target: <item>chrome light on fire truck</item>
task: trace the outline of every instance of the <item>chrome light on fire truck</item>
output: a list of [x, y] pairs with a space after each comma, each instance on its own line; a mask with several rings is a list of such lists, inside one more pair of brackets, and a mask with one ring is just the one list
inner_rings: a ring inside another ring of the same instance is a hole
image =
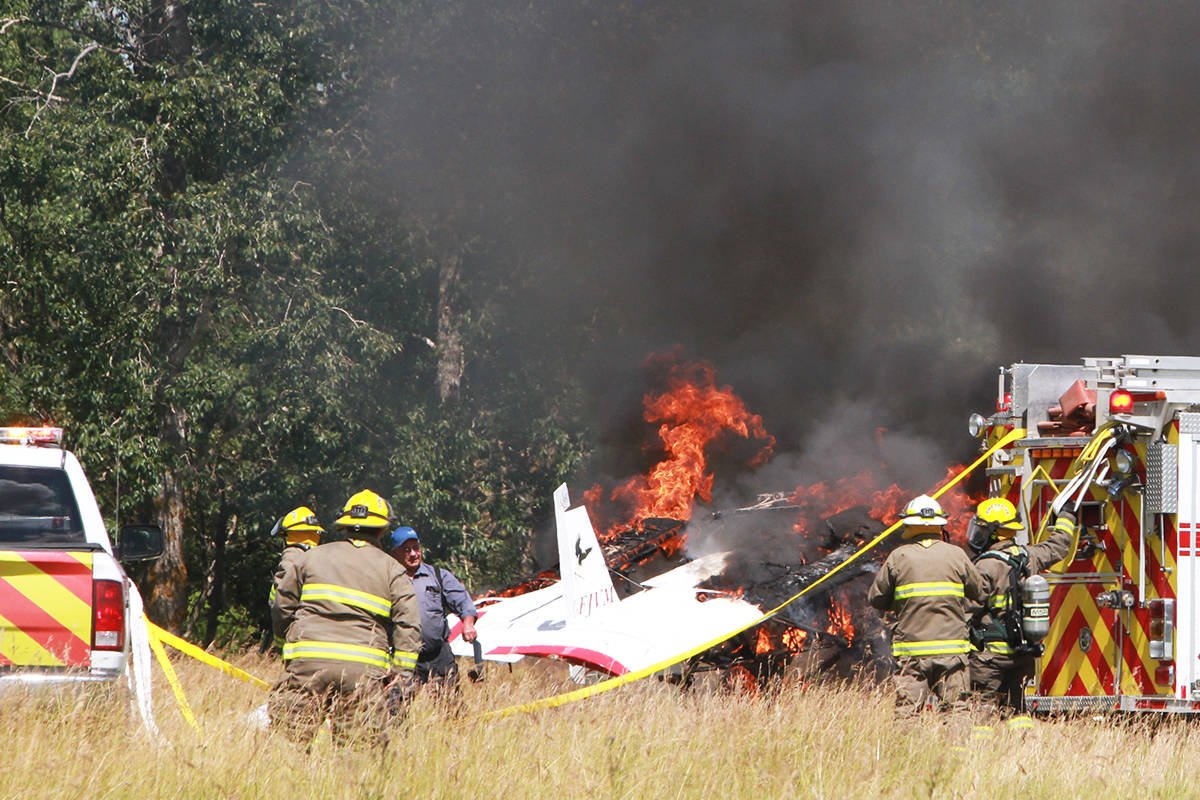
[[972, 413], [968, 420], [968, 430], [970, 435], [974, 438], [982, 438], [986, 433], [989, 426], [989, 422], [988, 418], [979, 413]]
[[1133, 474], [1136, 464], [1135, 455], [1127, 449], [1118, 449], [1115, 453], [1112, 459], [1112, 469], [1119, 478], [1125, 478]]
[[1173, 647], [1174, 631], [1174, 619], [1175, 599], [1151, 599], [1149, 603], [1150, 616], [1149, 621], [1149, 657], [1163, 661], [1174, 661]]

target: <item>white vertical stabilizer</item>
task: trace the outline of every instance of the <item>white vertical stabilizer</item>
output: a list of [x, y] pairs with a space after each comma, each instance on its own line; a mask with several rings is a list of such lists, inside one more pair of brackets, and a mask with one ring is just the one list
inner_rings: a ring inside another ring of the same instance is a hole
[[567, 486], [563, 484], [554, 492], [554, 503], [561, 576], [568, 620], [588, 617], [598, 609], [619, 602], [594, 530], [585, 506], [571, 509]]

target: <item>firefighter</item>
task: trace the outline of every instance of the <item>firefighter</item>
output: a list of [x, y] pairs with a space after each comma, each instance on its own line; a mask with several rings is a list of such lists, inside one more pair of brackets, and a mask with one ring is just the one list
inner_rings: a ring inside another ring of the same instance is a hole
[[1051, 567], [1073, 550], [1078, 531], [1074, 516], [1068, 511], [1059, 512], [1047, 541], [1028, 546], [1017, 544], [1013, 539], [1024, 527], [1015, 506], [1005, 498], [991, 498], [979, 504], [968, 537], [968, 545], [976, 554], [973, 560], [982, 577], [986, 600], [970, 607], [972, 641], [976, 648], [971, 654], [972, 689], [1006, 716], [1023, 713], [1025, 705], [1024, 685], [1034, 676], [1034, 660], [1041, 652], [1040, 642], [1030, 640], [1021, 627], [1021, 580]]
[[922, 494], [909, 502], [902, 513], [902, 537], [910, 541], [897, 547], [885, 561], [867, 593], [868, 603], [879, 610], [895, 612], [892, 651], [898, 663], [894, 678], [897, 716], [912, 717], [934, 699], [942, 710], [966, 711], [969, 694], [968, 658], [969, 646], [965, 600], [983, 601], [982, 579], [963, 549], [942, 540], [941, 531], [948, 517], [934, 498]]
[[276, 522], [271, 532], [272, 536], [281, 534], [285, 534], [285, 546], [273, 575], [272, 585], [269, 594], [269, 605], [271, 609], [271, 620], [274, 640], [277, 645], [282, 648], [286, 631], [276, 612], [275, 598], [281, 580], [296, 569], [297, 562], [305, 552], [319, 544], [320, 537], [325, 531], [313, 511], [304, 505], [290, 511]]
[[348, 743], [364, 732], [385, 744], [390, 701], [398, 699], [402, 705], [414, 689], [413, 671], [421, 641], [419, 609], [410, 579], [397, 562], [381, 549], [380, 537], [392, 526], [390, 505], [375, 492], [366, 489], [350, 497], [334, 526], [333, 539], [302, 554], [294, 571], [283, 576], [274, 601], [287, 638], [283, 650], [286, 673], [273, 690], [268, 703], [271, 722], [297, 742], [310, 743], [319, 725], [329, 717], [335, 743]]
[[463, 641], [472, 642], [476, 640], [475, 622], [478, 614], [470, 596], [460, 581], [449, 571], [423, 561], [423, 549], [417, 533], [412, 527], [401, 526], [391, 533], [390, 540], [390, 553], [403, 567], [413, 583], [420, 604], [423, 640], [414, 675], [420, 684], [431, 683], [438, 691], [455, 693], [458, 689], [458, 667], [448, 641], [449, 631], [446, 619], [447, 610], [454, 612], [461, 620], [461, 633]]

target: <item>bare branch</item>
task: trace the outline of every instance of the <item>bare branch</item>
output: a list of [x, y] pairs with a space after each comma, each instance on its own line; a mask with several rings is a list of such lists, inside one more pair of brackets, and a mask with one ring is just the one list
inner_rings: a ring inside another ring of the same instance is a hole
[[331, 306], [332, 309], [340, 312], [348, 318], [356, 328], [357, 328], [369, 325], [365, 321], [357, 319], [353, 316], [345, 309], [338, 306]]
[[54, 94], [59, 80], [72, 78], [79, 64], [86, 56], [101, 46], [96, 42], [91, 42], [76, 56], [69, 70], [64, 73], [53, 73], [50, 88], [45, 96], [45, 100], [36, 110], [25, 133], [25, 138], [29, 137], [34, 125], [38, 120], [43, 110], [54, 100], [63, 100]]
[[15, 18], [11, 18], [0, 20], [0, 35], [4, 35], [9, 27], [15, 24], [29, 21], [29, 17], [17, 17]]

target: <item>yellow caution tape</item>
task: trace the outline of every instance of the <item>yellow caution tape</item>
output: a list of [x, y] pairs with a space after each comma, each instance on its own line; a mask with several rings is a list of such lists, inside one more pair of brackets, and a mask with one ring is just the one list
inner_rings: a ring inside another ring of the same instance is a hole
[[167, 657], [159, 637], [164, 631], [156, 626], [147, 619], [149, 644], [166, 676], [182, 713], [184, 717], [194, 730], [199, 734], [199, 727], [194, 716], [172, 665]]
[[161, 628], [147, 620], [147, 625], [160, 640], [186, 654], [233, 677], [264, 689], [270, 689], [269, 683], [248, 673], [209, 653], [197, 646]]
[[[881, 542], [902, 525], [899, 521], [890, 526], [861, 548], [852, 556], [790, 598], [752, 622], [661, 662], [607, 680], [581, 689], [548, 698], [489, 712], [479, 715], [480, 720], [511, 716], [517, 713], [527, 713], [548, 708], [561, 706], [597, 695], [649, 676], [699, 654], [761, 623], [780, 612], [788, 605], [811, 591]], [[957, 484], [998, 450], [1012, 442], [1024, 437], [1026, 430], [1017, 428], [1012, 431], [998, 441], [974, 462], [963, 470], [955, 478], [930, 495], [935, 499]]]

